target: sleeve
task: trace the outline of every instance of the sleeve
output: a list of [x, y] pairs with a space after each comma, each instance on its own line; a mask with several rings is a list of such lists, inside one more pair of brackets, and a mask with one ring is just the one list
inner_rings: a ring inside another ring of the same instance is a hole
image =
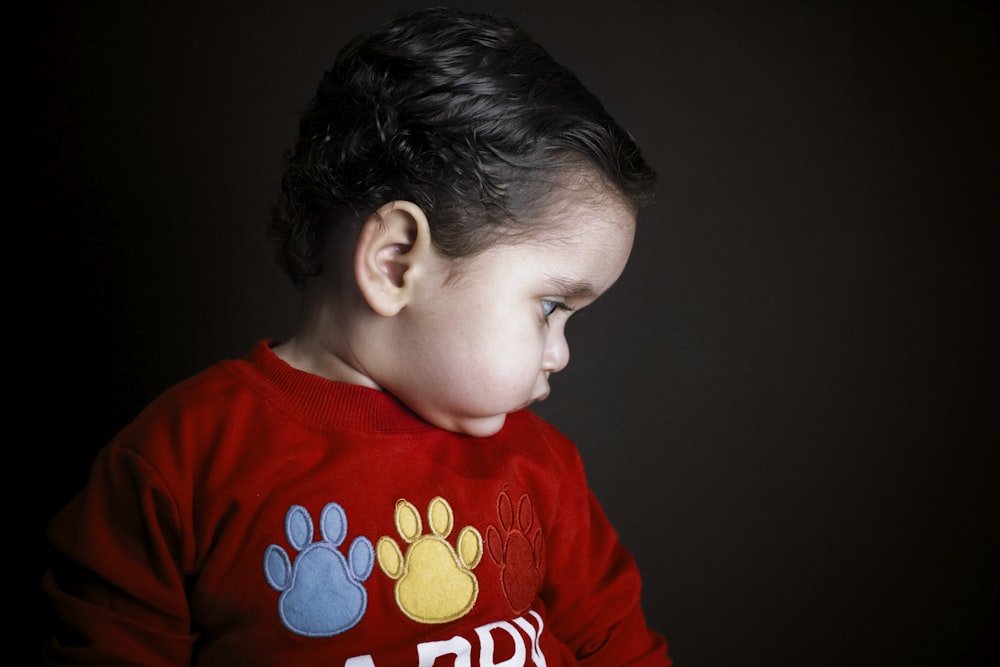
[[43, 650], [43, 664], [143, 665], [149, 667], [190, 664], [193, 638], [182, 566], [182, 525], [176, 502], [160, 475], [135, 452], [111, 444], [96, 456], [87, 487], [51, 520], [47, 529], [52, 561], [41, 582], [55, 614], [55, 626]]
[[619, 540], [617, 534], [587, 483], [582, 462], [574, 445], [567, 457], [565, 484], [560, 485], [548, 546], [546, 580], [541, 594], [547, 606], [551, 631], [572, 647], [581, 666], [609, 665], [639, 667], [665, 667], [672, 665], [664, 637], [648, 628], [641, 606], [641, 578], [635, 561]]

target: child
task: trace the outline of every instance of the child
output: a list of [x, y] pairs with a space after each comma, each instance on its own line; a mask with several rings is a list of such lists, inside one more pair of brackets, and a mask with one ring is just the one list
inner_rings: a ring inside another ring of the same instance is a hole
[[280, 262], [302, 294], [301, 316], [291, 339], [259, 342], [245, 359], [222, 362], [164, 392], [98, 455], [88, 485], [49, 525], [54, 561], [43, 582], [60, 620], [43, 654], [49, 664], [430, 666], [435, 665], [670, 665], [663, 638], [647, 628], [640, 606], [640, 575], [590, 491], [574, 444], [526, 408], [549, 394], [549, 376], [565, 367], [570, 357], [563, 330], [571, 313], [592, 303], [617, 280], [630, 254], [637, 210], [650, 199], [655, 177], [631, 139], [569, 71], [505, 19], [443, 9], [413, 12], [344, 47], [301, 119], [299, 139], [289, 157], [272, 229]]

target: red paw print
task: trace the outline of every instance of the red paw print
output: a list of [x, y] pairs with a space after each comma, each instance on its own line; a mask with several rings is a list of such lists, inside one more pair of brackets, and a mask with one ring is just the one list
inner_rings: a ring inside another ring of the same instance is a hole
[[487, 548], [492, 559], [501, 569], [501, 582], [504, 593], [512, 609], [516, 612], [526, 611], [537, 594], [540, 585], [543, 542], [541, 528], [536, 528], [533, 535], [529, 537], [534, 519], [532, 504], [526, 493], [520, 496], [515, 517], [512, 502], [506, 492], [501, 492], [498, 501], [498, 513], [500, 529], [492, 525], [487, 526], [486, 538]]

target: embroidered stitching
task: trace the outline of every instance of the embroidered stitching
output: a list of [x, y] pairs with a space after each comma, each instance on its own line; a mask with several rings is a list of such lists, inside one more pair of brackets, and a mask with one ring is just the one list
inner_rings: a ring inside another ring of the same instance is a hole
[[452, 508], [443, 497], [435, 497], [429, 503], [427, 512], [430, 534], [422, 535], [422, 522], [416, 507], [404, 499], [397, 500], [395, 511], [395, 524], [398, 533], [409, 546], [404, 557], [395, 540], [388, 536], [381, 537], [376, 544], [377, 560], [384, 573], [395, 581], [395, 598], [400, 609], [408, 618], [423, 623], [444, 623], [462, 617], [472, 609], [478, 596], [479, 583], [472, 571], [478, 564], [482, 555], [482, 536], [473, 526], [466, 526], [458, 533], [455, 549], [446, 540], [455, 524]]
[[529, 608], [540, 586], [543, 543], [543, 536], [539, 527], [529, 539], [534, 517], [532, 502], [527, 494], [522, 494], [518, 502], [517, 512], [515, 517], [511, 500], [505, 491], [501, 491], [498, 500], [498, 514], [500, 529], [491, 524], [487, 528], [486, 537], [488, 550], [492, 559], [501, 569], [501, 585], [506, 598], [514, 612], [522, 612]]
[[286, 514], [285, 531], [289, 544], [299, 552], [293, 563], [284, 549], [274, 543], [266, 548], [263, 561], [265, 579], [270, 586], [281, 593], [278, 602], [278, 614], [285, 627], [297, 634], [309, 637], [326, 637], [342, 633], [357, 624], [365, 614], [367, 603], [367, 590], [360, 584], [368, 578], [374, 566], [374, 550], [369, 539], [361, 535], [352, 541], [346, 559], [339, 549], [347, 534], [347, 517], [342, 507], [337, 502], [330, 502], [323, 508], [319, 522], [322, 539], [313, 543], [313, 521], [308, 511], [300, 505], [292, 505]]

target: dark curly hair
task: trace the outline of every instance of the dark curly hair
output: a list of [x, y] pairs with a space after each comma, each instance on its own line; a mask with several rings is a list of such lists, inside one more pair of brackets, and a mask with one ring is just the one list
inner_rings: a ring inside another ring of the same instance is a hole
[[541, 46], [506, 18], [444, 8], [435, 8], [407, 13], [374, 32], [357, 37], [342, 49], [301, 117], [296, 145], [287, 155], [281, 193], [270, 227], [270, 238], [278, 245], [277, 260], [297, 287], [321, 271], [322, 243], [330, 220], [364, 220], [387, 202], [406, 199], [420, 206], [428, 217], [434, 246], [447, 257], [470, 256], [492, 245], [503, 235], [522, 231], [540, 213], [554, 189], [574, 176], [595, 177], [603, 187], [637, 209], [652, 201], [655, 176], [630, 135], [620, 127], [571, 71], [554, 61]]

